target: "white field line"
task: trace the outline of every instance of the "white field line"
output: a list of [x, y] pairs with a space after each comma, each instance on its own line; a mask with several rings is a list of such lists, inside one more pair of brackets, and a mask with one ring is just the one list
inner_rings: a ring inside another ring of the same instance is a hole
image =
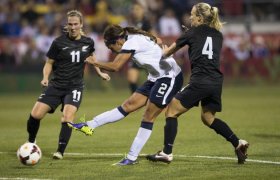
[[[120, 153], [64, 153], [65, 155], [72, 156], [88, 156], [97, 157], [101, 156], [108, 157], [124, 157], [124, 154]], [[238, 160], [235, 158], [231, 157], [213, 156], [206, 156], [196, 155], [192, 156], [184, 155], [174, 155], [175, 158], [193, 158], [210, 159], [228, 160]], [[271, 164], [280, 165], [280, 162], [274, 161], [262, 160], [250, 159], [246, 159], [247, 162], [259, 163], [266, 164]], [[11, 154], [11, 152], [0, 152], [0, 154]], [[148, 154], [140, 154], [140, 156], [145, 156]], [[16, 152], [15, 153], [16, 155]], [[1, 180], [1, 177], [0, 179]]]
[[20, 178], [22, 177], [10, 178], [0, 177], [0, 180], [52, 180], [50, 179], [39, 179], [35, 178], [37, 179], [31, 178]]

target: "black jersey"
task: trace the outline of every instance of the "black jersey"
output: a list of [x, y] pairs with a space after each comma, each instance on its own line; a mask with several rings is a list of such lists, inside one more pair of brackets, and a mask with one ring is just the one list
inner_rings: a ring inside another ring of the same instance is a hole
[[187, 44], [189, 47], [188, 51], [191, 65], [191, 72], [190, 83], [209, 84], [218, 84], [222, 83], [223, 79], [223, 75], [220, 70], [220, 54], [222, 46], [223, 38], [222, 34], [217, 30], [206, 25], [202, 25], [190, 28], [189, 30], [184, 33], [177, 39], [176, 44], [177, 47], [182, 47]]
[[86, 58], [90, 56], [94, 51], [94, 41], [90, 38], [83, 36], [78, 40], [74, 40], [69, 38], [68, 34], [64, 34], [54, 40], [47, 54], [47, 57], [54, 60], [53, 69], [52, 79], [50, 80], [50, 84], [56, 87], [61, 88], [67, 88], [78, 87], [83, 86], [84, 82], [83, 83], [83, 78], [85, 63]]

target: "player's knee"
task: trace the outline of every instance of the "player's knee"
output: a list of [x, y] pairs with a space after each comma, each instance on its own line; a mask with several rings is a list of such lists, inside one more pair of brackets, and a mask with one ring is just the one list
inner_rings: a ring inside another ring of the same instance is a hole
[[201, 121], [202, 119], [203, 124], [209, 127], [212, 123], [214, 119], [214, 117], [209, 117], [202, 114], [201, 117]]
[[43, 119], [43, 118], [45, 115], [45, 113], [38, 111], [32, 111], [31, 114], [32, 117], [36, 119]]
[[123, 110], [128, 113], [132, 112], [133, 111], [133, 107], [134, 103], [133, 101], [127, 100], [122, 106]]
[[74, 114], [63, 114], [62, 119], [61, 117], [61, 122], [73, 122], [74, 118]]

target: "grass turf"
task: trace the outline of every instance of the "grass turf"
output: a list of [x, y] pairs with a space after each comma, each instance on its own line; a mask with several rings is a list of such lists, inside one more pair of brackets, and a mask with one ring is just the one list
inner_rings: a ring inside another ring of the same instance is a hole
[[[280, 164], [270, 164], [255, 162], [248, 162], [243, 165], [238, 165], [234, 159], [210, 159], [196, 156], [214, 156], [235, 158], [233, 150], [230, 144], [212, 130], [204, 126], [200, 120], [200, 108], [194, 108], [179, 118], [179, 128], [173, 154], [183, 156], [176, 156], [173, 162], [168, 165], [146, 161], [143, 156], [139, 157], [139, 165], [124, 167], [110, 166], [115, 162], [119, 161], [129, 149], [139, 127], [142, 116], [143, 109], [131, 114], [120, 122], [106, 125], [97, 129], [92, 137], [88, 137], [74, 130], [63, 161], [56, 161], [52, 159], [52, 153], [57, 149], [57, 139], [59, 134], [61, 113], [59, 109], [52, 115], [47, 115], [42, 122], [37, 138], [37, 143], [42, 150], [43, 156], [39, 164], [32, 167], [22, 165], [16, 158], [16, 149], [27, 140], [26, 123], [30, 111], [40, 92], [33, 94], [10, 94], [0, 95], [0, 143], [0, 178], [66, 179], [187, 179], [280, 179]], [[246, 86], [240, 87], [225, 87], [223, 94], [223, 111], [216, 116], [227, 122], [236, 134], [250, 142], [249, 159], [271, 161], [280, 163], [280, 116], [279, 112], [280, 102], [280, 86], [260, 86], [254, 87]], [[128, 91], [93, 92], [85, 91], [83, 102], [76, 116], [80, 118], [84, 113], [88, 119], [100, 113], [120, 105], [129, 95]], [[164, 117], [162, 113], [157, 119], [150, 139], [141, 152], [145, 154], [154, 153], [162, 148], [163, 137]]]

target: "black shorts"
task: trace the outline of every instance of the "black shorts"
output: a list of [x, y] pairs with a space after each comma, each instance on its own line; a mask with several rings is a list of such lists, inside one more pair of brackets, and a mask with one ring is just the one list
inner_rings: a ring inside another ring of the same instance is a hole
[[50, 85], [51, 86], [46, 87], [42, 93], [39, 97], [37, 101], [44, 103], [50, 106], [51, 108], [52, 109], [48, 112], [51, 113], [53, 113], [60, 104], [62, 104], [61, 110], [62, 112], [65, 104], [69, 104], [74, 106], [78, 109], [81, 103], [82, 99], [83, 91], [83, 87], [67, 89], [62, 89], [54, 87]]
[[178, 91], [182, 88], [183, 82], [183, 77], [182, 73], [180, 73], [174, 78], [168, 78], [166, 77], [158, 79], [154, 82], [150, 81], [146, 81], [143, 85], [136, 90], [136, 92], [137, 92], [144, 95], [148, 97], [150, 101], [160, 108], [162, 108], [166, 107]]
[[222, 88], [222, 84], [214, 85], [194, 84], [189, 84], [183, 88], [175, 97], [177, 99], [181, 102], [182, 106], [183, 106], [188, 109], [192, 108], [194, 106], [198, 106], [200, 101], [202, 107], [205, 107], [210, 110], [216, 112], [221, 112], [222, 108], [221, 98]]

